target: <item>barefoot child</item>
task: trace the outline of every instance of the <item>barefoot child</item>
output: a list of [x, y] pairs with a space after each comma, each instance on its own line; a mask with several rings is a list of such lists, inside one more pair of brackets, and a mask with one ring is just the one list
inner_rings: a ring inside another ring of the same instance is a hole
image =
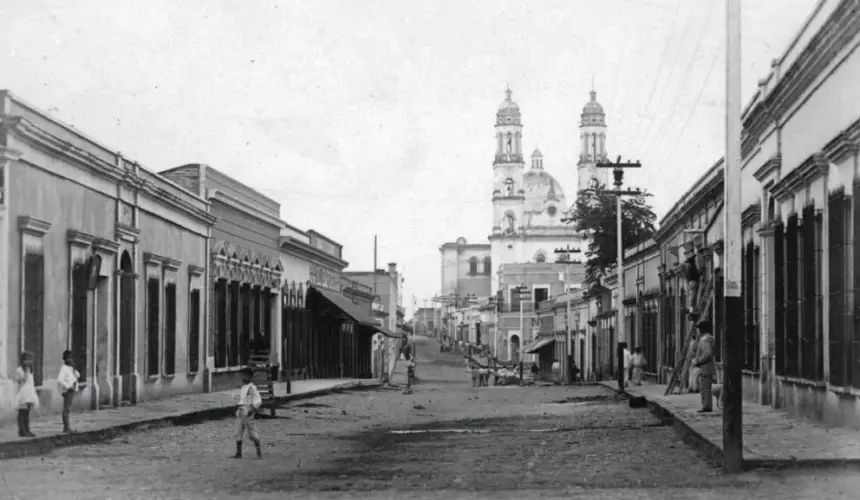
[[254, 420], [256, 412], [262, 405], [262, 400], [257, 388], [252, 382], [253, 371], [250, 367], [242, 370], [242, 379], [243, 385], [239, 393], [238, 408], [236, 414], [236, 418], [234, 436], [236, 443], [236, 452], [233, 458], [242, 458], [242, 454], [243, 436], [246, 430], [250, 439], [255, 445], [258, 459], [262, 457], [260, 439], [256, 429]]
[[18, 421], [19, 437], [35, 437], [29, 428], [31, 410], [38, 406], [38, 398], [35, 387], [32, 366], [34, 359], [33, 354], [25, 351], [21, 355], [21, 365], [16, 369], [15, 376], [15, 380], [17, 384]]
[[73, 365], [73, 355], [71, 351], [67, 350], [63, 352], [63, 361], [64, 363], [59, 372], [57, 381], [59, 389], [63, 398], [63, 408], [62, 412], [63, 432], [68, 433], [75, 432], [71, 429], [70, 422], [70, 413], [74, 398], [78, 388], [78, 382], [80, 375]]

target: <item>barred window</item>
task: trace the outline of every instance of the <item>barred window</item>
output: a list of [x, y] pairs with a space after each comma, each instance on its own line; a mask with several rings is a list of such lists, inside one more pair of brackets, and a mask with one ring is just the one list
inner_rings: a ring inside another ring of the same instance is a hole
[[800, 234], [799, 227], [799, 219], [797, 214], [792, 214], [789, 218], [785, 234], [785, 260], [784, 264], [785, 282], [785, 313], [783, 317], [785, 324], [785, 336], [784, 351], [777, 354], [784, 356], [785, 360], [784, 366], [786, 375], [794, 377], [800, 377], [800, 365], [799, 361], [800, 343], [799, 321], [800, 317], [799, 284], [800, 251], [799, 238]]
[[147, 375], [153, 376], [159, 374], [159, 358], [160, 352], [159, 345], [160, 303], [160, 281], [156, 278], [148, 278], [147, 284]]
[[189, 373], [195, 373], [199, 372], [200, 336], [201, 302], [201, 292], [198, 288], [191, 291], [189, 299], [189, 319], [188, 342], [188, 369]]
[[829, 258], [830, 298], [829, 323], [830, 327], [829, 352], [830, 384], [842, 387], [849, 385], [851, 379], [848, 362], [850, 349], [846, 349], [851, 340], [846, 331], [850, 324], [848, 320], [849, 309], [847, 299], [848, 281], [846, 275], [848, 259], [850, 201], [842, 190], [833, 194], [829, 200]]
[[176, 338], [176, 322], [177, 318], [176, 309], [176, 284], [172, 282], [168, 282], [165, 287], [165, 316], [164, 339], [164, 375], [173, 375], [175, 372]]

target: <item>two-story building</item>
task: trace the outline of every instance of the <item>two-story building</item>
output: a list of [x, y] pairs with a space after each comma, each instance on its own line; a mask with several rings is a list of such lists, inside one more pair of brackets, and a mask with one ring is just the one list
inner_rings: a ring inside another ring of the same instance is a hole
[[198, 194], [161, 177], [7, 92], [0, 91], [0, 316], [0, 410], [5, 418], [17, 408], [15, 385], [11, 378], [23, 350], [35, 355], [34, 377], [43, 411], [58, 411], [63, 403], [56, 384], [64, 350], [71, 350], [81, 377], [81, 396], [76, 399], [76, 407], [97, 408], [204, 390], [206, 274], [209, 231], [216, 219], [208, 213], [208, 202]]

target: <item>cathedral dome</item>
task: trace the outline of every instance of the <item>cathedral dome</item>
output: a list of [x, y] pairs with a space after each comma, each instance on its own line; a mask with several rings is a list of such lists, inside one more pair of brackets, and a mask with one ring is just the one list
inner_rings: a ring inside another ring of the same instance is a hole
[[525, 210], [536, 212], [541, 212], [548, 204], [560, 207], [566, 207], [565, 197], [560, 183], [551, 175], [544, 170], [531, 170], [525, 173], [523, 180], [525, 195]]
[[605, 125], [605, 115], [604, 110], [601, 104], [596, 101], [596, 91], [592, 90], [590, 93], [590, 100], [583, 108], [581, 119], [581, 126], [597, 125], [601, 126]]
[[506, 90], [506, 98], [500, 105], [497, 114], [497, 125], [512, 124], [520, 125], [521, 115], [519, 107], [512, 99], [512, 90], [508, 87]]

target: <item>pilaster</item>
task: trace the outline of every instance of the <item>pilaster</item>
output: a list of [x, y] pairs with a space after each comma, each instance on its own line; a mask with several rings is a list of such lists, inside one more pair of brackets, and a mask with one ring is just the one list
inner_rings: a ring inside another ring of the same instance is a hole
[[20, 158], [21, 154], [11, 149], [0, 146], [0, 376], [5, 376], [8, 372], [8, 361], [7, 357], [9, 342], [10, 321], [8, 304], [10, 303], [9, 296], [9, 250], [10, 246], [9, 235], [10, 234], [8, 205], [10, 201], [7, 193], [11, 165]]

